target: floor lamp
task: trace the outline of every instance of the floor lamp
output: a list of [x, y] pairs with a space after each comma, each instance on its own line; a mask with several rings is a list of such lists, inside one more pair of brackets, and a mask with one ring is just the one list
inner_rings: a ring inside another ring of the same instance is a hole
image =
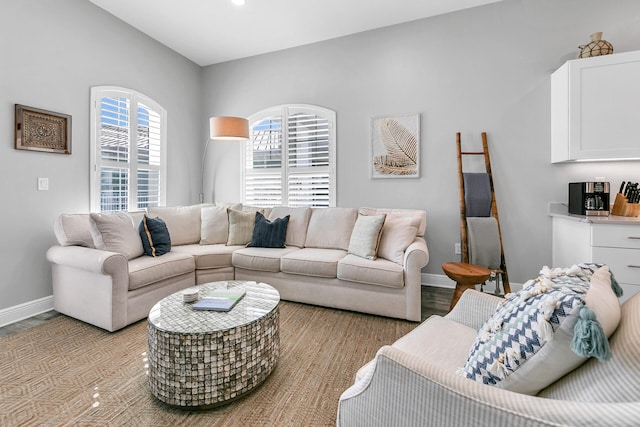
[[210, 137], [206, 142], [202, 160], [201, 175], [201, 184], [200, 203], [204, 203], [204, 169], [208, 147], [211, 140], [222, 140], [241, 141], [249, 139], [249, 129], [248, 120], [243, 118], [226, 116], [222, 116], [218, 117], [210, 117]]

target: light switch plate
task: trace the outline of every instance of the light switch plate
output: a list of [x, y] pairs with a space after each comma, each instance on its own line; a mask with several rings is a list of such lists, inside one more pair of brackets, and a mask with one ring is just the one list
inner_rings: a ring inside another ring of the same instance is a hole
[[37, 182], [39, 191], [48, 191], [49, 187], [49, 182], [48, 178], [44, 177], [38, 177], [38, 181]]

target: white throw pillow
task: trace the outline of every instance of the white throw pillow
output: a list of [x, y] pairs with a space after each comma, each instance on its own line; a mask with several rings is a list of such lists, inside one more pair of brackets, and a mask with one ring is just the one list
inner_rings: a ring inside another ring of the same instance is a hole
[[228, 238], [226, 245], [230, 246], [235, 245], [247, 245], [252, 239], [255, 222], [256, 212], [244, 212], [228, 209], [228, 219], [229, 227]]
[[201, 245], [214, 244], [226, 244], [228, 238], [229, 224], [227, 208], [222, 206], [211, 206], [201, 208], [201, 238], [200, 243]]
[[91, 234], [91, 219], [89, 214], [60, 214], [57, 218], [54, 224], [54, 232], [58, 241], [61, 246], [80, 246], [94, 248], [93, 238]]
[[357, 219], [351, 235], [348, 251], [348, 253], [364, 258], [372, 260], [376, 260], [383, 225], [385, 221], [386, 215], [374, 215], [373, 216], [359, 215]]
[[595, 356], [602, 360], [610, 356], [607, 338], [614, 332], [620, 320], [620, 305], [611, 285], [611, 277], [608, 267], [597, 264], [581, 264], [567, 269], [543, 269], [539, 277], [526, 283], [522, 291], [509, 295], [492, 316], [480, 329], [461, 374], [473, 380], [520, 393], [534, 395], [586, 361], [588, 356]]
[[92, 232], [91, 230], [94, 246], [98, 249], [105, 250], [122, 254], [129, 260], [141, 256], [144, 252], [141, 240], [132, 218], [128, 213], [122, 212], [114, 212], [110, 213], [90, 213]]
[[378, 256], [404, 266], [404, 254], [409, 245], [416, 239], [419, 222], [419, 218], [411, 217], [394, 217], [388, 216], [382, 228], [380, 243], [378, 250]]
[[304, 246], [308, 248], [335, 249], [348, 250], [350, 237], [357, 218], [358, 213], [356, 209], [350, 208], [330, 207], [328, 208], [312, 208]]

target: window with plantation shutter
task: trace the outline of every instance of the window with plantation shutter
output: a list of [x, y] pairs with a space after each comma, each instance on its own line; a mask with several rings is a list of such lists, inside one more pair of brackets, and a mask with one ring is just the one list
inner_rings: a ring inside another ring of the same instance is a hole
[[335, 206], [336, 201], [335, 180], [335, 112], [319, 107], [308, 105], [288, 105], [267, 109], [255, 114], [249, 118], [251, 135], [245, 149], [245, 163], [243, 203], [252, 206], [269, 207], [281, 205], [296, 207], [304, 206], [317, 207]]
[[128, 211], [143, 210], [150, 206], [163, 205], [165, 197], [166, 163], [166, 112], [160, 105], [138, 92], [123, 88], [113, 87], [93, 87], [91, 93], [91, 160], [91, 210], [96, 212], [117, 211], [121, 210]]

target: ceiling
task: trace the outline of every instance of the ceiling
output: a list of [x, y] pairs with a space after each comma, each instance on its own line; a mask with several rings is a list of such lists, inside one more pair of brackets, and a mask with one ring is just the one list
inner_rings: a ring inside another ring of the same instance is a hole
[[326, 40], [351, 34], [496, 2], [501, 0], [246, 0], [246, 5], [238, 6], [227, 0], [88, 0], [96, 5], [198, 64], [204, 66]]

